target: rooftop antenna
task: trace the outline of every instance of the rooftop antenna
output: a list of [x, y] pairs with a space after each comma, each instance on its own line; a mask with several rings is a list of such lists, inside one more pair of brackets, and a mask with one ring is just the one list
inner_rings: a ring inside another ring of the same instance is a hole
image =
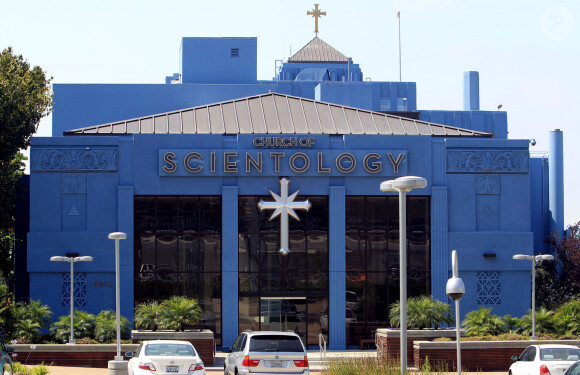
[[400, 24], [401, 26], [400, 19], [400, 11], [397, 12], [398, 24], [398, 28], [399, 46], [399, 74], [400, 82], [402, 82], [401, 63], [401, 31]]

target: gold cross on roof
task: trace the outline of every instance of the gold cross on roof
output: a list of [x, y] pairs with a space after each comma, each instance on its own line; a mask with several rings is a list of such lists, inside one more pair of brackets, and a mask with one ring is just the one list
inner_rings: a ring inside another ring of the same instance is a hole
[[315, 4], [315, 8], [311, 11], [307, 11], [307, 15], [312, 15], [315, 20], [315, 31], [317, 37], [318, 31], [318, 19], [322, 16], [326, 16], [326, 12], [323, 12], [318, 9], [319, 4]]

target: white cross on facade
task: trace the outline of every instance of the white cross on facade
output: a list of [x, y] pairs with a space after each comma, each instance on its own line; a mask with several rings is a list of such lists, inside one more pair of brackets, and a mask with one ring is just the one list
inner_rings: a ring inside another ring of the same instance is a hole
[[280, 251], [282, 255], [287, 255], [289, 252], [289, 215], [299, 221], [299, 218], [294, 210], [299, 209], [308, 211], [312, 204], [307, 200], [303, 202], [294, 202], [294, 200], [298, 194], [299, 190], [294, 193], [290, 196], [288, 196], [288, 187], [290, 180], [286, 178], [283, 178], [279, 180], [281, 187], [281, 192], [280, 196], [276, 194], [270, 189], [270, 193], [275, 200], [274, 202], [265, 202], [261, 200], [258, 204], [259, 211], [268, 210], [274, 210], [269, 219], [270, 221], [280, 215], [280, 242], [281, 246]]

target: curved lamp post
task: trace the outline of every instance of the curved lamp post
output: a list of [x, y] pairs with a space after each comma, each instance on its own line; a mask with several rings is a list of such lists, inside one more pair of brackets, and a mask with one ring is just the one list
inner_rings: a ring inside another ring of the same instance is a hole
[[115, 357], [115, 361], [123, 361], [123, 356], [121, 356], [121, 341], [120, 318], [120, 271], [119, 248], [119, 240], [128, 238], [126, 234], [122, 232], [113, 232], [108, 235], [108, 238], [115, 240], [115, 263], [116, 285], [116, 322], [117, 356]]
[[427, 181], [424, 177], [410, 176], [406, 176], [391, 180], [385, 181], [380, 184], [380, 190], [384, 192], [399, 192], [399, 240], [400, 292], [400, 352], [401, 374], [406, 375], [407, 369], [407, 257], [406, 253], [407, 247], [407, 239], [406, 232], [407, 228], [406, 219], [406, 193], [416, 188], [423, 188], [427, 186]]
[[456, 250], [452, 250], [452, 278], [448, 279], [446, 286], [446, 293], [448, 294], [449, 298], [455, 301], [456, 319], [456, 332], [457, 354], [457, 375], [461, 375], [461, 363], [460, 340], [460, 327], [461, 325], [459, 307], [459, 302], [462, 297], [465, 293], [465, 286], [462, 280], [458, 275], [458, 261], [457, 254]]
[[535, 334], [535, 272], [536, 264], [542, 261], [547, 260], [553, 260], [554, 256], [549, 254], [545, 255], [537, 255], [535, 256], [531, 255], [517, 254], [512, 256], [514, 260], [528, 260], [532, 262], [532, 272], [531, 276], [532, 280], [532, 332], [531, 339], [533, 340], [537, 338]]
[[66, 262], [70, 263], [70, 335], [69, 344], [75, 344], [74, 333], [74, 262], [88, 262], [93, 261], [93, 257], [89, 256], [76, 256], [79, 254], [71, 254], [66, 256], [52, 256], [50, 259], [51, 262]]

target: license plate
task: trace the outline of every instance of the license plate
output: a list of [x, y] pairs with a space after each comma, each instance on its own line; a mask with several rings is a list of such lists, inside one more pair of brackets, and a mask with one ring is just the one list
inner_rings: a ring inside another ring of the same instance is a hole
[[270, 361], [270, 366], [273, 367], [282, 367], [283, 365], [282, 361], [280, 360], [274, 360]]
[[166, 372], [171, 373], [178, 373], [178, 366], [174, 365], [169, 365], [167, 366], [166, 367]]

